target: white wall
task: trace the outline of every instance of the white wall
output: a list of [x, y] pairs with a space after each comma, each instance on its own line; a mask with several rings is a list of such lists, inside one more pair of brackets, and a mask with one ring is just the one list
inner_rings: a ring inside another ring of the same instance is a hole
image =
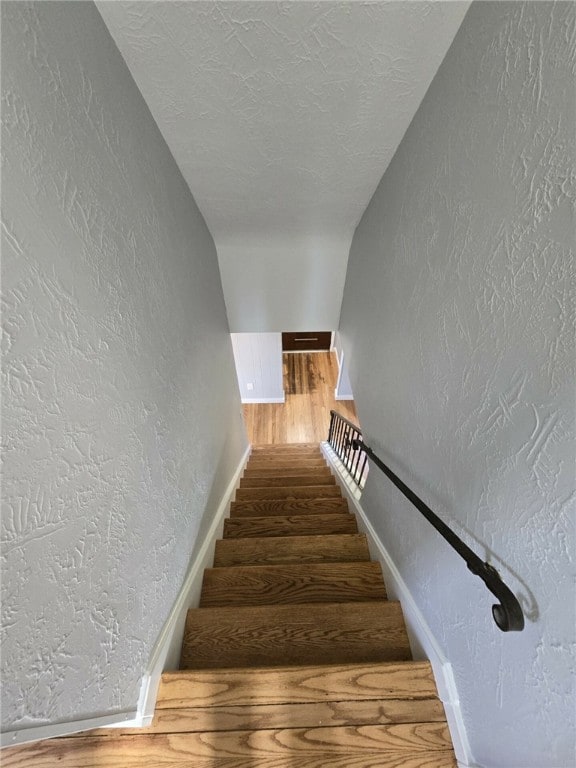
[[136, 709], [143, 669], [179, 589], [199, 532], [216, 506], [246, 446], [216, 254], [212, 238], [144, 102], [94, 5], [87, 2], [2, 3], [3, 243], [3, 434], [2, 729], [36, 726]]
[[348, 367], [345, 358], [345, 353], [342, 344], [340, 334], [337, 330], [333, 335], [333, 348], [337, 356], [339, 371], [337, 383], [335, 390], [335, 400], [349, 400], [353, 399], [353, 394], [348, 371]]
[[351, 251], [340, 325], [356, 403], [367, 443], [482, 556], [486, 556], [521, 599], [528, 622], [523, 633], [502, 634], [491, 619], [492, 596], [381, 473], [371, 471], [362, 502], [454, 669], [473, 753], [479, 765], [503, 768], [568, 768], [574, 765], [574, 468], [576, 460], [574, 434], [574, 309], [568, 296], [575, 283], [575, 68], [576, 12], [573, 3], [473, 3], [429, 91], [357, 229]]
[[282, 340], [281, 333], [233, 333], [231, 336], [240, 393], [243, 402], [263, 403], [270, 402], [284, 402], [283, 377]]
[[297, 238], [293, 234], [285, 237], [262, 237], [254, 241], [246, 242], [239, 236], [232, 242], [218, 241], [218, 256], [230, 328], [234, 332], [306, 331], [322, 328], [334, 328], [338, 325], [350, 240], [350, 236]]

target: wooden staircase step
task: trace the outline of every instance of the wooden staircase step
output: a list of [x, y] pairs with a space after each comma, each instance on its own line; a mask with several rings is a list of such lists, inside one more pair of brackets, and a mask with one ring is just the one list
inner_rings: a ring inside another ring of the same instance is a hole
[[282, 444], [262, 444], [252, 445], [251, 450], [251, 455], [267, 454], [274, 455], [290, 453], [308, 453], [312, 452], [321, 453], [319, 443], [286, 443]]
[[[363, 701], [320, 702], [304, 704], [274, 704], [255, 707], [251, 705], [239, 706], [157, 709], [152, 725], [137, 731], [141, 733], [159, 733], [300, 728], [347, 725], [369, 725], [417, 722], [437, 722], [446, 721], [442, 702], [437, 698], [419, 700], [386, 699]], [[93, 735], [104, 733], [108, 735], [135, 734], [135, 728], [118, 728], [113, 732], [109, 729], [94, 730]]]
[[216, 568], [205, 570], [199, 607], [216, 607], [230, 605], [255, 605], [367, 601], [386, 599], [386, 592], [379, 563], [372, 562], [334, 563]]
[[230, 518], [279, 515], [328, 514], [350, 513], [346, 499], [334, 497], [327, 499], [309, 499], [242, 501], [231, 502]]
[[291, 664], [327, 664], [409, 660], [411, 655], [400, 604], [394, 601], [375, 601], [362, 603], [244, 606], [190, 609], [187, 615], [181, 659], [181, 669], [284, 665]]
[[248, 465], [243, 474], [243, 478], [260, 477], [284, 477], [301, 476], [305, 477], [312, 476], [320, 477], [321, 476], [329, 478], [333, 476], [330, 470], [327, 466], [319, 467], [311, 467], [307, 466], [278, 468], [272, 467], [263, 467], [251, 469]]
[[317, 476], [309, 474], [310, 475], [296, 475], [292, 476], [284, 475], [268, 477], [254, 476], [243, 477], [240, 481], [240, 488], [263, 488], [278, 487], [301, 486], [320, 486], [335, 485], [336, 481], [333, 475], [328, 476], [323, 474]]
[[340, 535], [251, 538], [217, 540], [215, 547], [214, 567], [228, 567], [242, 565], [265, 565], [295, 563], [370, 561], [370, 555], [365, 534], [344, 534]]
[[224, 538], [267, 537], [277, 537], [282, 536], [357, 533], [358, 529], [355, 516], [350, 514], [313, 514], [286, 516], [282, 515], [256, 517], [229, 518], [224, 521]]
[[381, 725], [222, 731], [182, 733], [151, 733], [135, 735], [74, 737], [49, 740], [4, 750], [2, 764], [7, 768], [51, 768], [55, 765], [65, 768], [149, 768], [249, 768], [254, 765], [260, 768], [369, 768], [445, 768], [455, 765], [446, 723], [429, 722]]
[[321, 485], [315, 486], [276, 487], [270, 488], [237, 488], [235, 497], [237, 501], [248, 500], [295, 499], [311, 498], [316, 499], [322, 498], [341, 497], [341, 491], [338, 485]]
[[299, 456], [295, 454], [289, 455], [287, 454], [283, 456], [261, 456], [251, 457], [248, 462], [247, 467], [252, 469], [255, 468], [273, 468], [277, 467], [281, 468], [285, 467], [289, 468], [292, 467], [296, 468], [301, 467], [321, 467], [323, 468], [327, 466], [325, 459], [321, 455], [317, 456]]
[[236, 706], [257, 706], [273, 704], [334, 702], [345, 700], [363, 701], [385, 699], [404, 699], [415, 700], [437, 698], [436, 688], [430, 661], [390, 662], [312, 665], [225, 669], [180, 670], [163, 673], [158, 691], [157, 708]]

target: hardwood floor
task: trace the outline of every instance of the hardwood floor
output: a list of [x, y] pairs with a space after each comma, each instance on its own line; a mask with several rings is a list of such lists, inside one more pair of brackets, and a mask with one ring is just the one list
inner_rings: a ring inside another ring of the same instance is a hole
[[242, 407], [249, 440], [253, 444], [272, 444], [318, 442], [326, 440], [330, 421], [330, 410], [334, 409], [354, 423], [359, 424], [353, 401], [336, 401], [334, 395], [338, 374], [338, 363], [334, 352], [283, 354], [285, 403], [281, 404], [247, 404]]

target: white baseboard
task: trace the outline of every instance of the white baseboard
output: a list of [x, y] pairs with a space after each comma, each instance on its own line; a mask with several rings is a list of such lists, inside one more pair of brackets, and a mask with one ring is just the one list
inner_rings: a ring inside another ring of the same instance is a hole
[[231, 480], [223, 495], [202, 545], [196, 557], [190, 566], [187, 574], [167, 620], [154, 647], [142, 684], [141, 694], [138, 709], [140, 722], [135, 722], [136, 726], [149, 724], [154, 714], [158, 688], [162, 672], [169, 668], [177, 668], [179, 660], [187, 609], [199, 604], [204, 569], [212, 565], [216, 539], [221, 538], [224, 520], [234, 493], [238, 486], [251, 450], [250, 445], [243, 455]]
[[215, 542], [222, 534], [224, 518], [229, 509], [229, 504], [240, 480], [251, 450], [250, 445], [243, 455], [214, 515], [212, 522], [197, 556], [191, 564], [177, 597], [152, 651], [148, 665], [142, 679], [139, 700], [136, 710], [119, 712], [91, 718], [39, 726], [33, 726], [11, 731], [6, 731], [0, 734], [0, 746], [5, 747], [62, 736], [103, 727], [142, 727], [150, 724], [153, 717], [161, 675], [172, 657], [179, 657], [185, 620], [188, 608], [198, 604], [201, 590], [204, 569], [212, 564]]
[[20, 729], [0, 732], [0, 747], [4, 748], [30, 742], [59, 737], [97, 728], [116, 726], [120, 727], [129, 726], [134, 719], [138, 717], [138, 711], [124, 711], [91, 718], [37, 726], [24, 727]]
[[285, 396], [283, 393], [282, 397], [262, 398], [242, 398], [241, 400], [242, 404], [252, 404], [275, 403], [285, 403]]
[[434, 635], [392, 558], [367, 517], [360, 503], [361, 494], [346, 472], [338, 458], [328, 443], [322, 442], [321, 449], [336, 479], [357, 517], [359, 529], [366, 534], [370, 550], [371, 556], [381, 564], [388, 593], [392, 597], [400, 601], [409, 637], [412, 652], [415, 659], [428, 659], [431, 663], [438, 690], [438, 694], [443, 703], [450, 732], [459, 768], [479, 768], [472, 756], [463, 718], [456, 684], [451, 665]]

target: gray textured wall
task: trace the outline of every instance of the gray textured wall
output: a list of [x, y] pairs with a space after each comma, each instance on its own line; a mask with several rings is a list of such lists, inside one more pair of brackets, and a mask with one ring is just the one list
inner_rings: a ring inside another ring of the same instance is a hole
[[246, 446], [215, 247], [199, 211], [100, 16], [92, 2], [2, 3], [3, 247], [3, 412], [4, 466], [2, 542], [3, 546], [2, 715], [4, 728], [31, 726], [135, 708], [140, 680], [155, 641], [180, 587], [199, 529], [204, 527]]
[[500, 634], [490, 616], [491, 595], [378, 471], [372, 472], [362, 501], [454, 668], [471, 745], [480, 766], [568, 768], [574, 764], [574, 485], [575, 450], [574, 435], [574, 304], [570, 301], [575, 279], [575, 6], [568, 3], [474, 3], [357, 230], [351, 250], [340, 325], [359, 415], [369, 443], [480, 555], [488, 557], [522, 600], [528, 623], [523, 634]]

